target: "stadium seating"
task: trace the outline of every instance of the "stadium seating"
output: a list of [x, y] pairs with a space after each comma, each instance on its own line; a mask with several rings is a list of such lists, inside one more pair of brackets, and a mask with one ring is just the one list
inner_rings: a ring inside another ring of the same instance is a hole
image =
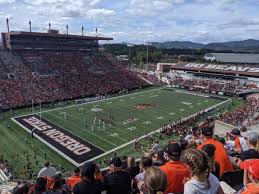
[[236, 81], [215, 80], [211, 79], [205, 79], [207, 80], [201, 79], [184, 79], [180, 77], [177, 77], [170, 80], [171, 84], [171, 85], [175, 85], [184, 87], [185, 89], [194, 90], [199, 90], [203, 92], [208, 92], [206, 91], [213, 92], [222, 92], [228, 95], [232, 95], [236, 94], [237, 89], [241, 89], [241, 85]]
[[52, 102], [71, 99], [99, 94], [104, 94], [119, 91], [125, 89], [132, 89], [142, 87], [148, 85], [144, 81], [125, 69], [116, 59], [109, 55], [98, 53], [68, 52], [38, 51], [18, 51], [12, 52], [1, 49], [0, 54], [0, 109], [7, 109], [25, 106], [34, 103], [39, 103]]

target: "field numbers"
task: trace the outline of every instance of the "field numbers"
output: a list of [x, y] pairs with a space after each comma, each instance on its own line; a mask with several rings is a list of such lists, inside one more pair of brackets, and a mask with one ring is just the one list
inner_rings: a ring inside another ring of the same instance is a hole
[[164, 117], [162, 116], [156, 118], [159, 120], [164, 119]]
[[136, 129], [136, 127], [134, 126], [130, 127], [129, 126], [128, 130], [132, 131]]
[[149, 125], [153, 122], [149, 121], [145, 121], [146, 122], [142, 122], [144, 123], [142, 124]]
[[118, 133], [114, 133], [109, 135], [111, 137], [118, 137], [119, 136]]

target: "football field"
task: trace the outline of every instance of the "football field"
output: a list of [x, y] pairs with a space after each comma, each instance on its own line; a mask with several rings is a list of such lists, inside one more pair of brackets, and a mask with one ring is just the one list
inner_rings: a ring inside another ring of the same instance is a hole
[[[34, 130], [36, 137], [70, 161], [75, 164], [79, 164], [86, 160], [97, 158], [110, 152], [128, 145], [138, 138], [144, 137], [150, 133], [156, 131], [167, 123], [176, 121], [204, 110], [224, 103], [227, 99], [222, 98], [217, 98], [204, 95], [189, 94], [181, 91], [162, 88], [147, 90], [134, 93], [82, 104], [77, 104], [70, 106], [44, 111], [30, 115], [26, 115], [14, 118], [13, 120], [29, 132]], [[77, 142], [74, 147], [67, 143], [69, 138]], [[80, 152], [85, 154], [86, 156], [77, 161], [75, 158], [80, 156]], [[66, 147], [71, 153], [63, 151]], [[89, 148], [87, 153], [87, 148], [84, 149], [83, 145]], [[47, 128], [52, 130], [45, 131]], [[92, 154], [89, 150], [94, 152]]]

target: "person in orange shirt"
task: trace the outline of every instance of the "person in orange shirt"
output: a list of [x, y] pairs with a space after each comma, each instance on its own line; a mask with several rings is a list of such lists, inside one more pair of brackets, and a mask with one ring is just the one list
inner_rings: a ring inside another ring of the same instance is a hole
[[67, 178], [67, 183], [70, 188], [73, 189], [74, 186], [81, 181], [80, 170], [80, 168], [76, 168], [75, 170], [74, 168], [73, 175], [73, 176]]
[[226, 150], [225, 149], [223, 144], [217, 140], [213, 138], [214, 133], [213, 126], [207, 126], [203, 128], [202, 129], [202, 139], [203, 143], [197, 147], [201, 151], [203, 146], [208, 144], [212, 144], [216, 147], [215, 154], [215, 161], [217, 161], [220, 165], [220, 175], [221, 177], [224, 173], [225, 172], [229, 172], [233, 171], [233, 167]]
[[239, 153], [243, 152], [249, 149], [248, 145], [244, 137], [241, 136], [241, 133], [239, 129], [236, 128], [232, 130], [230, 134], [227, 134], [234, 139], [235, 145], [235, 150]]
[[180, 161], [181, 151], [180, 145], [176, 142], [172, 142], [167, 145], [167, 146], [165, 150], [166, 157], [168, 161], [165, 165], [161, 166], [160, 169], [166, 174], [167, 180], [167, 187], [164, 193], [166, 194], [171, 193], [180, 193], [184, 191], [184, 182], [185, 180], [190, 178], [190, 173], [187, 165]]
[[259, 194], [259, 159], [252, 159], [244, 161], [240, 165], [241, 169], [245, 170], [244, 171], [244, 176], [243, 183], [245, 187], [244, 187], [243, 191], [240, 192], [240, 194]]

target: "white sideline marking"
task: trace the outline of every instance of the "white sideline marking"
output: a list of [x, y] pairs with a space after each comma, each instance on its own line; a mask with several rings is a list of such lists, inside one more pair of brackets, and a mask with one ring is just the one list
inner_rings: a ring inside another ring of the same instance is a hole
[[[114, 145], [112, 146], [116, 146], [118, 145], [114, 144], [111, 142], [99, 136], [94, 133], [93, 133], [89, 130], [87, 130], [87, 132], [100, 139], [108, 143]], [[70, 117], [75, 120], [79, 120], [80, 119], [75, 119], [75, 117], [74, 117], [69, 114], [68, 113], [68, 117]], [[65, 128], [58, 125], [59, 124], [54, 123], [56, 125], [66, 130], [68, 129], [65, 129]], [[94, 144], [93, 145], [104, 151], [105, 150], [100, 148]], [[49, 120], [45, 118], [44, 119], [46, 120], [52, 123], [54, 122], [52, 122]], [[72, 121], [70, 124], [73, 125], [74, 125]], [[53, 116], [57, 118], [59, 118], [55, 116], [55, 115], [51, 115]], [[89, 143], [89, 141], [84, 139], [86, 141]], [[80, 138], [82, 139], [81, 136]], [[70, 130], [69, 132], [71, 132]], [[74, 135], [76, 135], [75, 133]]]
[[[92, 104], [96, 103], [113, 99], [121, 98], [134, 95], [139, 95], [140, 93], [142, 97], [144, 93], [147, 93], [163, 89], [163, 87], [161, 87], [156, 89], [140, 92], [118, 96], [95, 101], [82, 103], [80, 104], [76, 104], [69, 106], [62, 107], [54, 109], [42, 111], [43, 112], [38, 112], [27, 114], [22, 115], [11, 118], [14, 122], [23, 128], [30, 133], [30, 130], [29, 130], [25, 127], [15, 120], [15, 118], [17, 118], [30, 115], [43, 113], [50, 112], [63, 109], [68, 109], [68, 108], [80, 106], [88, 104]], [[69, 158], [63, 153], [35, 134], [35, 138], [36, 137], [45, 144], [51, 148], [62, 156], [70, 162], [76, 166], [80, 166], [89, 161], [93, 161], [111, 153], [120, 149], [127, 146], [128, 145], [134, 143], [135, 139], [119, 146], [95, 157], [88, 160], [80, 164], [77, 163]], [[205, 109], [206, 110], [210, 110], [214, 108], [230, 101], [231, 101], [231, 99], [225, 98], [226, 100], [209, 108]], [[149, 136], [160, 131], [163, 128], [160, 128], [156, 130], [138, 138], [139, 140]], [[195, 96], [194, 95], [195, 94], [174, 89], [172, 92], [182, 93]], [[93, 145], [102, 150], [103, 150], [94, 144], [90, 142], [86, 141], [89, 143]], [[196, 95], [196, 96], [205, 97], [207, 97], [203, 95]], [[99, 106], [99, 104], [97, 104], [93, 106]], [[198, 112], [194, 114], [196, 114], [204, 110], [202, 110]], [[54, 124], [58, 126], [55, 122]], [[43, 118], [47, 120], [45, 117]], [[72, 133], [71, 131], [68, 132]]]
[[[117, 147], [102, 154], [100, 154], [100, 155], [90, 159], [84, 163], [91, 161], [93, 161], [102, 157], [109, 154], [122, 148], [134, 143], [135, 142], [135, 138], [134, 140], [128, 142], [122, 145]], [[193, 114], [194, 115], [200, 112], [204, 111], [208, 111], [213, 109], [217, 107], [230, 101], [233, 101], [230, 99], [225, 100], [227, 101], [220, 102], [220, 103], [206, 109], [205, 109]], [[139, 137], [138, 140], [140, 140], [156, 133], [161, 131], [162, 127], [154, 131], [149, 133], [146, 135]], [[188, 117], [190, 117], [189, 115]]]
[[[34, 138], [35, 137], [41, 141], [43, 143], [53, 150], [55, 151], [60, 155], [66, 159], [74, 165], [76, 166], [80, 166], [84, 164], [85, 163], [82, 163], [80, 164], [70, 158], [65, 154], [61, 151], [59, 150], [55, 147], [50, 144], [42, 138], [36, 134], [34, 134]], [[29, 133], [31, 133], [31, 130], [30, 130], [26, 127], [22, 125], [22, 124], [15, 120], [14, 116], [12, 119], [11, 117], [11, 120], [24, 129]]]
[[[145, 93], [154, 92], [152, 91], [162, 90], [163, 88], [161, 87], [159, 88], [158, 88], [151, 90], [129, 94], [119, 96], [108, 98], [95, 101], [87, 102], [79, 104], [76, 104], [68, 106], [57, 108], [49, 110], [47, 110], [39, 112], [30, 113], [22, 115], [20, 115], [12, 118], [16, 118], [30, 115], [34, 114], [38, 114], [43, 113], [50, 112], [58, 110], [67, 109], [74, 107], [90, 104], [98, 103], [104, 101], [106, 101], [114, 99], [126, 97], [130, 96], [137, 95]], [[99, 104], [95, 105], [93, 106], [99, 106]]]

